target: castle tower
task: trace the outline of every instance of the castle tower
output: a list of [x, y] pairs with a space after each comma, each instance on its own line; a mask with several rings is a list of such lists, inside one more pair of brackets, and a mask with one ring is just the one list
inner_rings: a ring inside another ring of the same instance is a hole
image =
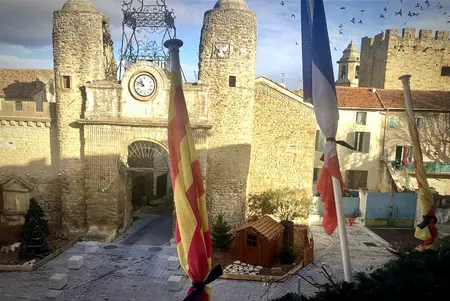
[[89, 0], [68, 0], [60, 11], [54, 12], [53, 33], [54, 67], [55, 75], [57, 134], [58, 141], [57, 154], [59, 163], [61, 203], [63, 228], [70, 233], [80, 233], [86, 231], [86, 214], [85, 185], [83, 160], [84, 138], [82, 127], [77, 126], [77, 120], [83, 117], [84, 85], [89, 81], [105, 79], [104, 40], [104, 33], [105, 19]]
[[339, 64], [338, 79], [336, 82], [336, 86], [358, 87], [359, 83], [360, 59], [358, 50], [353, 42], [351, 41], [347, 48], [343, 51], [343, 55], [337, 63]]
[[208, 148], [206, 194], [211, 215], [222, 212], [226, 214], [228, 220], [236, 226], [244, 222], [252, 137], [253, 113], [255, 88], [256, 64], [257, 19], [255, 14], [250, 11], [244, 0], [219, 0], [213, 9], [205, 13], [199, 50], [199, 78], [202, 83], [209, 87], [209, 114], [214, 125], [208, 136]]

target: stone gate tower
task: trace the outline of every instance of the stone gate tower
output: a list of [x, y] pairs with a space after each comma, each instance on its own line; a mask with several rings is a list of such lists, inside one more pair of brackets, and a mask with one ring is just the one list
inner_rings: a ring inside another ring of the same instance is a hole
[[62, 214], [64, 230], [74, 233], [86, 231], [86, 206], [83, 158], [84, 154], [84, 132], [81, 127], [77, 126], [77, 120], [83, 117], [85, 98], [84, 85], [88, 82], [105, 79], [106, 75], [105, 51], [104, 41], [108, 40], [105, 34], [109, 34], [103, 29], [108, 28], [107, 20], [89, 0], [68, 0], [60, 11], [54, 12], [53, 33], [54, 64], [55, 76], [57, 132], [58, 143], [57, 152], [57, 160], [59, 164]]
[[338, 79], [336, 82], [336, 85], [341, 86], [354, 87], [358, 87], [359, 83], [360, 56], [358, 50], [353, 42], [351, 41], [347, 48], [343, 51], [343, 55], [337, 63], [339, 64]]
[[206, 195], [212, 215], [222, 212], [226, 214], [228, 219], [236, 226], [244, 222], [251, 150], [256, 67], [257, 18], [255, 14], [249, 10], [244, 0], [219, 0], [213, 9], [205, 13], [199, 50], [199, 80], [205, 85], [210, 87], [209, 99], [210, 107], [209, 115], [214, 125], [208, 138], [208, 146]]

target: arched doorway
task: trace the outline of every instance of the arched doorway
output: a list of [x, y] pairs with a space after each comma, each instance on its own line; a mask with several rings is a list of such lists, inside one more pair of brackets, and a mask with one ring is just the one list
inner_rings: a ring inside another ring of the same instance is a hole
[[133, 221], [145, 219], [143, 222], [144, 228], [135, 233], [131, 233], [124, 242], [126, 244], [139, 244], [158, 245], [169, 241], [172, 235], [173, 207], [174, 209], [172, 189], [170, 174], [168, 152], [164, 147], [157, 143], [151, 141], [139, 140], [128, 145], [126, 156], [121, 160], [125, 164], [127, 176], [131, 181], [131, 185], [128, 192], [131, 197], [133, 209]]

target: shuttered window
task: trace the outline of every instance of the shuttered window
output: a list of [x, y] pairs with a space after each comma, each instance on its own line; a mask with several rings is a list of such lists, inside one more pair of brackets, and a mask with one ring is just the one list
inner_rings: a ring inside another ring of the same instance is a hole
[[354, 136], [355, 136], [354, 145], [355, 150], [359, 152], [365, 153], [369, 153], [370, 149], [370, 132], [356, 132]]

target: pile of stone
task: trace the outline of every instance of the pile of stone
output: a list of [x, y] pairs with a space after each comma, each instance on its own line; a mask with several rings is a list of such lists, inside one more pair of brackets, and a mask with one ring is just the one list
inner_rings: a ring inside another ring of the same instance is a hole
[[9, 246], [5, 246], [1, 247], [0, 252], [0, 253], [4, 253], [13, 252], [19, 249], [20, 245], [20, 243], [17, 243], [13, 244]]
[[239, 261], [235, 261], [234, 263], [227, 266], [224, 270], [224, 274], [228, 274], [249, 275], [258, 275], [262, 269], [262, 266], [255, 266], [245, 263], [243, 263]]

